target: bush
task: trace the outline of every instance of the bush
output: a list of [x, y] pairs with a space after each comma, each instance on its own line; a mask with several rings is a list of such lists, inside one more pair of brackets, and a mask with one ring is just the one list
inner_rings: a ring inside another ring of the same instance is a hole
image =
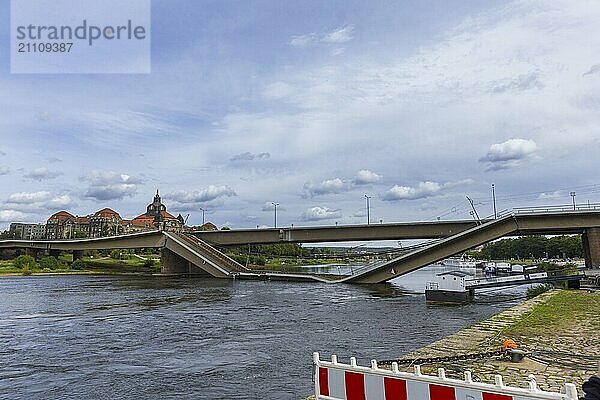
[[77, 270], [81, 270], [85, 269], [86, 265], [84, 261], [80, 259], [78, 259], [71, 264], [71, 268]]
[[21, 255], [16, 258], [13, 262], [14, 267], [20, 269], [33, 269], [38, 266], [37, 265], [34, 258], [30, 256], [26, 255]]
[[52, 257], [45, 257], [40, 260], [39, 264], [40, 268], [50, 270], [54, 270], [59, 269], [63, 266], [62, 265], [56, 258]]
[[266, 260], [265, 257], [261, 256], [257, 256], [252, 260], [253, 262], [253, 264], [258, 265], [264, 266], [266, 264]]
[[110, 253], [110, 258], [112, 258], [118, 260], [122, 260], [129, 259], [129, 253], [127, 250], [119, 249], [115, 249], [117, 250], [112, 250]]
[[153, 260], [148, 258], [144, 261], [143, 266], [147, 268], [150, 268], [154, 266], [154, 262]]

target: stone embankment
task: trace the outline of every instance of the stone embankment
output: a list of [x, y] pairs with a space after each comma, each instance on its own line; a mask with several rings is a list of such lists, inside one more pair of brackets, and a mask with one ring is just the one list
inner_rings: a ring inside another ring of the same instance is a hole
[[[444, 367], [449, 377], [461, 378], [465, 370], [472, 371], [474, 378], [492, 384], [494, 374], [502, 374], [505, 384], [514, 386], [527, 387], [529, 374], [535, 375], [540, 389], [551, 391], [559, 391], [564, 387], [564, 383], [573, 383], [581, 390], [581, 384], [591, 376], [598, 373], [598, 363], [600, 359], [600, 292], [552, 290], [504, 311], [445, 338], [401, 357], [409, 359], [476, 353], [499, 350], [506, 339], [514, 339], [530, 356], [520, 363], [494, 358], [449, 362], [434, 364], [421, 364], [423, 372], [429, 374], [436, 374], [437, 368]], [[413, 371], [411, 367], [403, 367], [407, 371]]]
[[[540, 389], [559, 393], [567, 382], [575, 384], [582, 395], [581, 386], [591, 375], [600, 375], [600, 291], [576, 290], [551, 290], [464, 329], [454, 334], [403, 356], [399, 359], [431, 358], [487, 352], [500, 350], [506, 339], [513, 339], [529, 354], [521, 363], [515, 363], [505, 359], [491, 358], [427, 364], [420, 363], [422, 372], [431, 375], [437, 375], [437, 368], [445, 368], [447, 377], [463, 379], [465, 370], [471, 371], [474, 380], [489, 383], [494, 383], [494, 375], [501, 374], [506, 385], [528, 388], [529, 375], [533, 374]], [[414, 367], [403, 365], [399, 369], [408, 372], [414, 372]]]

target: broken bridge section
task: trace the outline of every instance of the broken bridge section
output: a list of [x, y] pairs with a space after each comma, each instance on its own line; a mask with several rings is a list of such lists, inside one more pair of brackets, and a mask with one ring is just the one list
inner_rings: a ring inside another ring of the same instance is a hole
[[162, 268], [161, 272], [165, 274], [176, 274], [207, 275], [219, 278], [232, 278], [241, 272], [249, 271], [247, 268], [237, 262], [203, 241], [193, 236], [181, 233], [177, 233], [163, 232], [165, 239], [164, 247], [161, 250], [161, 260]]
[[544, 235], [557, 234], [585, 233], [584, 242], [587, 263], [592, 267], [600, 264], [600, 214], [596, 211], [578, 212], [515, 213], [502, 218], [492, 220], [414, 251], [402, 255], [388, 262], [376, 265], [352, 276], [341, 279], [337, 282], [356, 283], [379, 283], [384, 282], [476, 247], [482, 244], [507, 236], [514, 236], [538, 234]]

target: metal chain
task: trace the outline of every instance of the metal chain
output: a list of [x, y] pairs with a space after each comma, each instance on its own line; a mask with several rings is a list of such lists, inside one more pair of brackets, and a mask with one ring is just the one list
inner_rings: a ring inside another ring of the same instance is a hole
[[411, 359], [400, 359], [386, 360], [378, 361], [378, 365], [390, 365], [393, 363], [397, 363], [399, 365], [409, 365], [416, 364], [416, 365], [455, 361], [479, 359], [484, 359], [499, 356], [505, 355], [508, 353], [504, 350], [494, 351], [486, 352], [465, 354], [440, 357], [417, 358]]

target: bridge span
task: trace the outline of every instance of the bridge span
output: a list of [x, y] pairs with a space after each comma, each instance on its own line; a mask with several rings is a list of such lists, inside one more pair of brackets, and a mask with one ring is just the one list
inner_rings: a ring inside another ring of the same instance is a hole
[[292, 227], [257, 229], [243, 229], [212, 231], [204, 231], [190, 232], [195, 236], [213, 245], [226, 246], [252, 244], [305, 243], [363, 241], [422, 239], [438, 239], [447, 237], [477, 226], [477, 222], [473, 220], [452, 221], [418, 222], [381, 224], [359, 225], [346, 225], [307, 227]]
[[[600, 268], [600, 210], [571, 211], [526, 213], [514, 213], [498, 219], [484, 221], [480, 224], [470, 221], [418, 223], [341, 227], [295, 228], [277, 230], [264, 230], [224, 231], [193, 234], [183, 234], [155, 231], [111, 237], [67, 240], [0, 240], [0, 248], [21, 248], [33, 255], [40, 251], [45, 251], [53, 255], [60, 251], [73, 251], [74, 259], [81, 257], [84, 250], [139, 248], [161, 248], [162, 272], [169, 274], [202, 274], [220, 278], [273, 279], [297, 279], [341, 283], [377, 283], [384, 282], [486, 243], [507, 236], [577, 233], [582, 234], [587, 267]], [[349, 276], [331, 276], [325, 277], [321, 275], [268, 273], [249, 270], [213, 247], [210, 243], [224, 245], [239, 244], [244, 239], [252, 243], [277, 243], [284, 242], [400, 239], [438, 238], [442, 239], [388, 261], [366, 266]], [[252, 239], [252, 234], [257, 234], [258, 238]]]

